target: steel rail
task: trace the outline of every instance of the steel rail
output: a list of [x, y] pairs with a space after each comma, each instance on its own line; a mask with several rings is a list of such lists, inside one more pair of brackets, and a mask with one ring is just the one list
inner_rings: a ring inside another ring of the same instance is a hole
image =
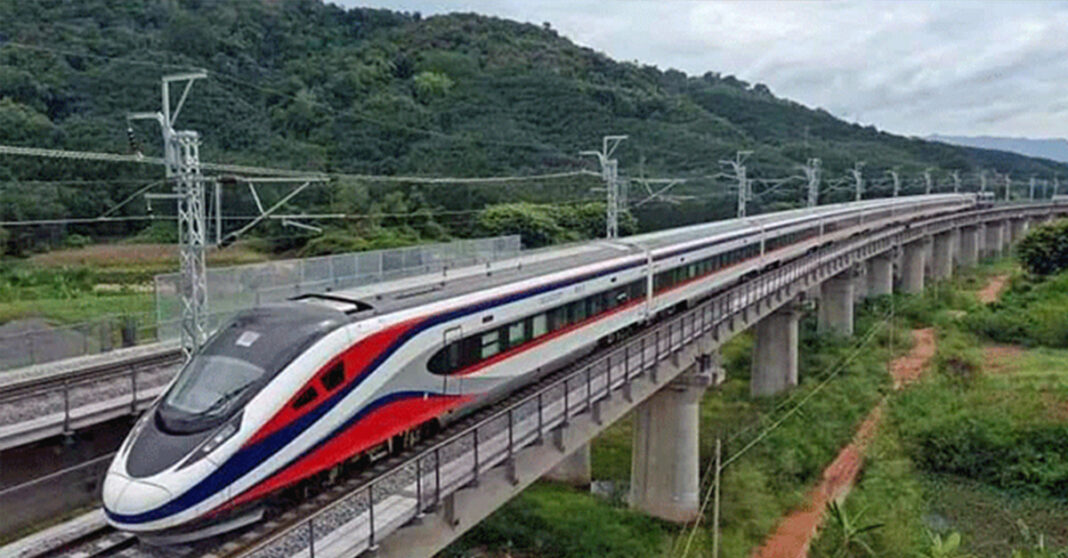
[[13, 400], [61, 390], [68, 392], [70, 388], [91, 382], [126, 376], [134, 377], [144, 368], [181, 363], [181, 352], [177, 349], [169, 348], [145, 355], [136, 356], [114, 362], [92, 365], [67, 372], [45, 375], [0, 385], [0, 403], [8, 403]]

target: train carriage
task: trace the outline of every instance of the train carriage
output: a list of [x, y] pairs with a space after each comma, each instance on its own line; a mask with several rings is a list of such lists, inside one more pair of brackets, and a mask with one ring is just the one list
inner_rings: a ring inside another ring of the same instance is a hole
[[954, 194], [875, 200], [817, 207], [536, 251], [490, 267], [474, 266], [408, 280], [303, 296], [285, 303], [245, 310], [218, 331], [186, 365], [156, 403], [141, 417], [116, 455], [104, 480], [103, 501], [108, 522], [117, 528], [171, 542], [218, 533], [258, 519], [271, 498], [328, 470], [387, 452], [534, 381], [626, 331], [735, 284], [747, 276], [861, 232], [975, 207], [976, 196]]

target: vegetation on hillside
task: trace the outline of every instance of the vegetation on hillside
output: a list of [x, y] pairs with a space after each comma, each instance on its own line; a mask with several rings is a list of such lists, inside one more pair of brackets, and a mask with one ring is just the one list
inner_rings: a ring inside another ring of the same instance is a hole
[[[1026, 289], [1032, 307], [1057, 304], [1067, 273], [1051, 277], [1037, 286], [1019, 274], [1001, 300], [983, 307], [968, 291], [992, 273], [1005, 274], [1005, 265], [966, 274], [922, 295], [927, 302], [912, 316], [918, 323], [936, 327], [938, 347], [932, 367], [922, 380], [891, 399], [890, 411], [858, 483], [844, 507], [854, 514], [867, 509], [867, 519], [882, 526], [864, 534], [864, 540], [878, 556], [925, 556], [942, 558], [1068, 556], [1068, 508], [1064, 504], [1068, 475], [1068, 450], [1064, 443], [1068, 428], [1063, 410], [1068, 403], [1068, 354], [1062, 349], [1040, 348], [1029, 350], [1006, 347], [1002, 363], [990, 360], [976, 334], [977, 316], [987, 316], [1010, 306], [1018, 288]], [[832, 522], [814, 545], [814, 556], [870, 556], [865, 551], [840, 552], [844, 534]], [[1013, 331], [1038, 344], [1043, 338], [1042, 320], [1019, 322]]]
[[[160, 75], [195, 68], [208, 69], [210, 77], [196, 84], [181, 114], [180, 126], [201, 132], [203, 160], [344, 173], [469, 176], [524, 174], [593, 168], [578, 152], [597, 147], [604, 133], [629, 134], [618, 153], [623, 175], [690, 176], [675, 192], [692, 196], [682, 207], [650, 202], [635, 215], [645, 230], [733, 215], [726, 184], [698, 178], [719, 172], [719, 162], [739, 149], [753, 150], [748, 173], [756, 179], [797, 174], [796, 165], [814, 156], [823, 159], [825, 178], [837, 177], [862, 158], [873, 195], [886, 194], [885, 170], [894, 166], [912, 177], [927, 167], [971, 173], [980, 167], [1020, 176], [1064, 173], [1068, 166], [1006, 153], [957, 147], [902, 137], [838, 120], [829, 113], [776, 97], [767, 87], [711, 71], [698, 77], [631, 62], [618, 62], [558, 35], [549, 25], [537, 26], [471, 14], [432, 17], [300, 0], [219, 2], [143, 0], [66, 2], [1, 0], [0, 5], [0, 143], [115, 152], [127, 151], [125, 113], [158, 109]], [[391, 237], [379, 229], [399, 229], [404, 240], [472, 235], [481, 209], [500, 203], [562, 204], [589, 200], [600, 180], [589, 176], [515, 184], [461, 185], [369, 182], [352, 176], [301, 193], [291, 209], [355, 215], [342, 226], [326, 221], [341, 236]], [[0, 220], [97, 216], [161, 173], [155, 166], [0, 157]], [[0, 232], [0, 240], [17, 252], [60, 243], [69, 231], [97, 237], [127, 236], [144, 228], [143, 221], [18, 228]], [[299, 249], [314, 236], [273, 224], [258, 228], [255, 234], [273, 239], [268, 248]], [[754, 199], [752, 211], [797, 204], [802, 198], [800, 180]], [[231, 215], [255, 214], [254, 203], [244, 190], [226, 188], [223, 205]], [[153, 125], [137, 124], [137, 142], [146, 155], [159, 155], [158, 131]], [[116, 215], [144, 215], [144, 203], [137, 199]], [[919, 181], [905, 180], [905, 191], [921, 191]], [[264, 186], [263, 195], [269, 202], [281, 191]], [[342, 243], [323, 241], [317, 251]], [[172, 209], [157, 203], [157, 215]]]

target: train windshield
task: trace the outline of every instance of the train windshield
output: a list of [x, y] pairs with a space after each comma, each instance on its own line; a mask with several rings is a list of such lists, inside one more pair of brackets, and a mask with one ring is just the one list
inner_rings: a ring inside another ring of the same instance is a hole
[[164, 401], [168, 407], [191, 415], [219, 415], [226, 414], [231, 404], [239, 398], [242, 393], [258, 381], [265, 373], [264, 369], [251, 363], [234, 357], [201, 354], [196, 356]]
[[159, 404], [157, 417], [162, 428], [173, 433], [193, 433], [217, 426], [235, 413], [265, 385], [285, 367], [318, 340], [348, 320], [343, 313], [320, 305], [305, 303], [287, 303], [244, 311], [218, 330], [187, 364]]

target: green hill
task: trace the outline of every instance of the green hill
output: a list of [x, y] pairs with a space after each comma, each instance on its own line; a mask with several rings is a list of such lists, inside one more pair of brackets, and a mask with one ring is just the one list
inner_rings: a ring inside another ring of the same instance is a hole
[[[797, 163], [820, 156], [827, 180], [840, 179], [855, 160], [864, 160], [874, 193], [887, 191], [885, 170], [899, 166], [909, 188], [920, 188], [915, 176], [925, 168], [956, 169], [970, 177], [980, 167], [1016, 176], [1067, 174], [1063, 164], [1001, 152], [957, 147], [894, 135], [841, 121], [826, 112], [776, 97], [767, 87], [711, 72], [699, 76], [614, 60], [576, 45], [549, 28], [471, 14], [432, 17], [370, 9], [345, 9], [315, 1], [40, 1], [0, 0], [0, 143], [115, 152], [128, 151], [124, 113], [158, 109], [160, 76], [194, 67], [208, 69], [210, 78], [197, 83], [181, 115], [180, 126], [202, 132], [202, 160], [348, 173], [467, 176], [540, 173], [593, 167], [578, 151], [597, 148], [604, 133], [630, 134], [618, 153], [623, 175], [704, 176], [722, 171], [718, 162], [740, 149], [752, 150], [749, 176], [775, 178], [798, 173]], [[471, 234], [473, 218], [457, 216], [502, 201], [558, 202], [594, 197], [595, 177], [531, 184], [503, 184], [473, 187], [400, 185], [341, 180], [301, 196], [296, 205], [305, 209], [377, 215], [421, 211], [414, 235]], [[0, 157], [0, 219], [96, 216], [161, 172], [155, 167]], [[727, 216], [734, 212], [727, 182], [696, 178], [678, 190], [695, 198], [681, 207], [649, 204], [638, 214], [642, 228]], [[802, 198], [799, 180], [755, 200], [756, 211], [798, 203]], [[144, 228], [141, 222], [70, 228], [95, 235], [122, 235]], [[136, 128], [146, 154], [159, 153], [158, 129], [143, 123]], [[254, 208], [247, 194], [227, 192], [226, 211], [246, 215]], [[412, 225], [413, 220], [375, 216], [349, 227]], [[33, 185], [25, 180], [108, 180], [91, 186], [63, 184]], [[124, 209], [127, 215], [144, 214], [140, 200]], [[258, 234], [294, 235], [267, 225]], [[851, 194], [843, 189], [825, 199], [847, 199]]]

